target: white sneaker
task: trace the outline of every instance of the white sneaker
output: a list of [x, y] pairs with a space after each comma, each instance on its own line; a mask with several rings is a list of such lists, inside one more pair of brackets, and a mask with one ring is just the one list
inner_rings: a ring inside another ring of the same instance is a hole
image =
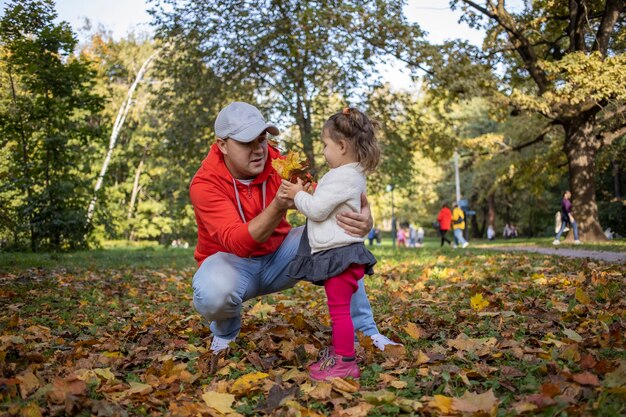
[[463, 243], [462, 248], [466, 248], [469, 244], [470, 243], [467, 242]]
[[401, 343], [398, 343], [391, 340], [387, 337], [379, 333], [371, 336], [370, 336], [375, 347], [376, 346], [379, 350], [384, 351], [386, 346], [389, 345], [401, 345]]
[[452, 248], [456, 249], [457, 247], [457, 245], [456, 244], [452, 244]]
[[225, 350], [229, 348], [229, 344], [236, 339], [229, 339], [221, 338], [217, 336], [214, 335], [212, 340], [210, 350], [215, 354]]
[[554, 245], [560, 245], [560, 240], [556, 239], [551, 243]]
[[575, 240], [574, 243], [575, 245], [579, 245], [583, 243], [579, 240]]

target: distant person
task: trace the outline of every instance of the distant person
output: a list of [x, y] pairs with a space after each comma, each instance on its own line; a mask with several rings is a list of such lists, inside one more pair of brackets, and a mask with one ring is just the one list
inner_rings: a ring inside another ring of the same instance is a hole
[[452, 214], [450, 209], [447, 203], [444, 203], [437, 217], [437, 221], [439, 234], [441, 238], [441, 242], [440, 247], [444, 246], [444, 242], [447, 242], [450, 246], [452, 242], [448, 239], [446, 237], [447, 232], [451, 229], [451, 222]]
[[489, 225], [487, 231], [487, 237], [489, 241], [495, 240], [496, 233], [492, 225]]
[[461, 246], [462, 248], [466, 248], [469, 244], [465, 239], [463, 235], [465, 230], [465, 214], [455, 201], [453, 204], [452, 221], [452, 225], [455, 241], [456, 244]]
[[423, 228], [421, 227], [420, 226], [417, 230], [416, 237], [416, 245], [419, 245], [420, 248], [423, 245], [425, 233]]
[[401, 227], [397, 231], [396, 235], [397, 239], [397, 245], [400, 247], [405, 247], [407, 246], [406, 233], [405, 229]]
[[504, 227], [503, 232], [502, 234], [504, 239], [510, 239], [512, 236], [512, 231], [511, 227], [509, 223], [506, 223]]
[[381, 233], [380, 229], [376, 227], [372, 227], [372, 228], [368, 234], [369, 246], [373, 246], [374, 240], [376, 240], [378, 246], [382, 245], [381, 244]]
[[561, 202], [561, 225], [560, 229], [557, 233], [553, 242], [553, 245], [560, 245], [560, 238], [566, 226], [568, 226], [573, 230], [574, 236], [574, 244], [579, 244], [583, 243], [579, 239], [578, 226], [572, 214], [571, 192], [567, 190], [563, 193], [563, 198]]
[[408, 238], [408, 246], [411, 247], [415, 247], [416, 245], [416, 234], [417, 232], [413, 224], [409, 225]]

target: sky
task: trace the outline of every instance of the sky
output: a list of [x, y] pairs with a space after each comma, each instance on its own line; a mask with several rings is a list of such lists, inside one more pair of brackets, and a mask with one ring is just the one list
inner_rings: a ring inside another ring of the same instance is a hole
[[[56, 7], [60, 19], [69, 22], [74, 31], [78, 33], [84, 22], [84, 18], [88, 18], [93, 26], [101, 24], [110, 31], [115, 39], [123, 38], [130, 30], [151, 32], [149, 24], [151, 19], [147, 11], [147, 6], [145, 0], [56, 0]], [[482, 44], [483, 33], [472, 29], [466, 25], [457, 23], [461, 14], [457, 11], [453, 13], [449, 8], [449, 0], [409, 0], [406, 12], [410, 21], [415, 21], [428, 33], [427, 40], [436, 43], [440, 43], [447, 39], [460, 38], [465, 39], [476, 45]], [[408, 72], [402, 64], [391, 62], [380, 68], [384, 78], [397, 88], [405, 88], [411, 84]], [[4, 9], [5, 0], [0, 0], [0, 9]]]

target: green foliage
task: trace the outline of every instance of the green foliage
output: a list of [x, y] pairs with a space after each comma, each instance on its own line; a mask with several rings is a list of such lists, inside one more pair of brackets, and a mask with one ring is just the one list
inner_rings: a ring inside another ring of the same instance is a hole
[[92, 92], [95, 74], [88, 60], [83, 56], [73, 56], [76, 41], [67, 23], [53, 23], [56, 16], [52, 1], [30, 1], [25, 2], [10, 2], [0, 22], [0, 71], [4, 86], [0, 98], [0, 129], [2, 152], [7, 158], [0, 166], [0, 176], [13, 179], [2, 183], [0, 190], [0, 205], [2, 209], [2, 236], [14, 246], [22, 246], [29, 240], [31, 250], [76, 248], [84, 245], [88, 232], [85, 219], [88, 194], [86, 182], [89, 169], [88, 146], [99, 134], [94, 117], [101, 108], [103, 99]]

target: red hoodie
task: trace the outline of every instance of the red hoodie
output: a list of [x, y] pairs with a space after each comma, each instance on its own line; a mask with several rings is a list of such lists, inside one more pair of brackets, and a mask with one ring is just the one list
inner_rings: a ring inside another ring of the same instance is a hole
[[[231, 253], [241, 257], [261, 256], [275, 252], [289, 232], [291, 227], [284, 217], [267, 241], [262, 243], [256, 242], [249, 233], [248, 226], [241, 217], [235, 193], [233, 178], [224, 161], [223, 155], [216, 144], [213, 144], [207, 156], [192, 180], [190, 187], [190, 195], [194, 210], [198, 231], [198, 240], [194, 255], [199, 265], [209, 256], [217, 252]], [[263, 211], [263, 183], [266, 182], [266, 207], [273, 200], [281, 183], [281, 178], [271, 165], [272, 160], [280, 157], [279, 151], [268, 145], [268, 158], [263, 172], [248, 185], [235, 181], [242, 210], [247, 223]]]

